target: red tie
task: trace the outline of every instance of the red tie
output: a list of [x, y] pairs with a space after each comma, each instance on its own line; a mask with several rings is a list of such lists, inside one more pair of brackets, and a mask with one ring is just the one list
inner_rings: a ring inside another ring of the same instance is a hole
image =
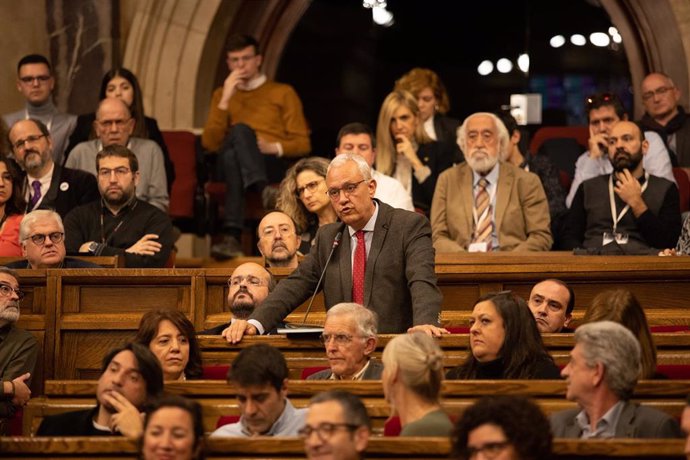
[[355, 250], [352, 277], [353, 281], [352, 292], [352, 301], [362, 305], [364, 304], [364, 288], [366, 264], [366, 248], [364, 234], [364, 230], [360, 230], [355, 233], [357, 240], [357, 246]]

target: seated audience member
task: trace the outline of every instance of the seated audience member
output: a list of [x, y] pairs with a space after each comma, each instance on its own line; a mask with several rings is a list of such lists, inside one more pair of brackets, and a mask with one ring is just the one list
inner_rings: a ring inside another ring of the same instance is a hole
[[13, 270], [0, 266], [0, 391], [0, 436], [8, 434], [6, 430], [6, 421], [13, 416], [17, 409], [25, 405], [31, 394], [29, 387], [31, 374], [34, 370], [38, 352], [38, 343], [33, 334], [15, 326], [20, 316], [20, 308], [19, 304], [24, 295], [19, 289], [19, 278]]
[[97, 403], [96, 408], [58, 414], [45, 417], [38, 428], [37, 436], [98, 436], [120, 434], [132, 439], [137, 439], [143, 432], [141, 412], [146, 402], [161, 395], [163, 391], [163, 374], [158, 360], [148, 348], [136, 343], [128, 343], [109, 352], [104, 358], [100, 376], [98, 380], [96, 399]]
[[409, 91], [417, 100], [420, 118], [426, 133], [432, 140], [445, 143], [457, 149], [456, 136], [457, 129], [460, 124], [459, 120], [445, 116], [450, 109], [449, 97], [443, 83], [436, 73], [429, 69], [421, 68], [414, 68], [396, 81], [394, 90], [399, 91]]
[[683, 411], [681, 419], [681, 428], [683, 432], [686, 437], [686, 443], [684, 448], [684, 452], [686, 455], [686, 459], [690, 460], [690, 395], [687, 400], [687, 404]]
[[19, 237], [19, 229], [26, 207], [26, 203], [21, 192], [22, 188], [23, 178], [19, 174], [12, 162], [0, 154], [0, 256], [7, 257], [16, 257], [22, 255]]
[[539, 332], [544, 333], [573, 332], [568, 327], [572, 317], [572, 313], [575, 303], [575, 294], [571, 287], [562, 281], [557, 279], [547, 279], [534, 285], [532, 289], [527, 303], [535, 318]]
[[289, 169], [281, 183], [276, 208], [291, 217], [296, 225], [297, 231], [301, 236], [301, 244], [299, 250], [302, 254], [308, 254], [315, 243], [316, 232], [321, 226], [336, 222], [337, 216], [335, 211], [327, 194], [326, 177], [329, 161], [320, 157], [309, 157], [300, 160]]
[[99, 198], [96, 180], [93, 176], [85, 172], [68, 168], [64, 168], [54, 162], [51, 153], [53, 149], [53, 141], [46, 126], [40, 121], [32, 119], [17, 121], [11, 128], [8, 135], [14, 157], [19, 165], [26, 173], [26, 180], [23, 180], [23, 188], [16, 190], [27, 200], [26, 213], [38, 209], [53, 209], [63, 217], [72, 209], [77, 206], [88, 203]]
[[185, 380], [199, 378], [202, 373], [202, 366], [201, 353], [194, 329], [194, 325], [180, 310], [165, 309], [149, 310], [142, 316], [135, 339], [135, 342], [148, 347], [159, 360], [163, 373], [165, 381]]
[[474, 113], [464, 121], [458, 132], [458, 142], [467, 162], [444, 171], [439, 178], [434, 196], [431, 213], [434, 246], [438, 252], [545, 251], [551, 249], [552, 241], [548, 203], [541, 182], [537, 176], [507, 162], [499, 161], [509, 147], [509, 137], [505, 126], [493, 113]]
[[470, 319], [470, 346], [471, 352], [464, 363], [448, 372], [446, 378], [451, 379], [559, 379], [559, 370], [544, 346], [532, 312], [522, 299], [509, 292], [487, 293], [480, 297], [475, 304]]
[[410, 194], [406, 192], [403, 186], [397, 179], [378, 172], [374, 167], [376, 156], [375, 139], [372, 130], [366, 125], [362, 123], [351, 123], [342, 127], [338, 134], [337, 140], [336, 155], [344, 153], [353, 153], [362, 156], [371, 168], [372, 179], [376, 181], [377, 186], [375, 198], [393, 207], [413, 211], [415, 210]]
[[295, 90], [289, 85], [269, 80], [260, 70], [263, 58], [258, 43], [253, 37], [245, 35], [234, 35], [227, 40], [227, 63], [230, 71], [222, 86], [214, 91], [210, 105], [208, 117], [201, 138], [201, 143], [206, 150], [218, 152], [218, 164], [226, 183], [223, 230], [225, 234], [224, 240], [211, 248], [212, 256], [219, 259], [228, 259], [242, 254], [239, 240], [244, 224], [245, 192], [251, 189], [262, 192], [267, 183], [280, 180], [277, 176], [282, 178], [284, 167], [281, 157], [294, 158], [307, 155], [311, 149], [308, 126], [303, 113], [302, 104]]
[[299, 434], [304, 440], [305, 453], [308, 459], [319, 459], [328, 458], [340, 460], [355, 460], [364, 458], [364, 454], [371, 434], [371, 422], [365, 406], [360, 399], [356, 396], [341, 390], [334, 390], [318, 394], [310, 400], [305, 426], [299, 430]]
[[250, 437], [262, 435], [269, 436], [296, 436], [300, 428], [304, 427], [306, 409], [296, 409], [287, 397], [288, 369], [285, 359], [279, 350], [267, 344], [258, 344], [242, 349], [233, 361], [228, 376], [228, 382], [236, 387], [241, 415], [239, 422], [223, 426], [212, 433], [211, 437]]
[[555, 413], [551, 417], [551, 424], [554, 436], [560, 438], [680, 438], [678, 422], [668, 415], [656, 409], [634, 403], [630, 400], [640, 374], [640, 345], [632, 333], [620, 324], [608, 320], [580, 325], [575, 332], [575, 346], [570, 354], [570, 361], [561, 373], [567, 383], [566, 398], [577, 403], [579, 407]]
[[659, 256], [683, 255], [690, 255], [690, 216], [684, 219], [682, 227], [680, 236], [676, 245], [675, 248], [668, 248], [659, 252]]
[[497, 112], [497, 116], [503, 123], [509, 133], [509, 144], [503, 154], [501, 160], [518, 167], [528, 172], [532, 172], [538, 176], [544, 189], [548, 204], [551, 222], [551, 233], [555, 240], [559, 236], [563, 218], [568, 211], [565, 203], [565, 193], [560, 181], [559, 172], [547, 155], [540, 155], [528, 152], [524, 156], [520, 149], [521, 132], [514, 117], [509, 112]]
[[641, 87], [642, 100], [645, 108], [645, 113], [640, 121], [644, 129], [653, 131], [661, 136], [669, 154], [673, 166], [690, 167], [690, 119], [680, 103], [682, 93], [669, 76], [663, 73], [655, 72], [646, 76], [642, 82]]
[[204, 450], [204, 430], [201, 404], [177, 395], [169, 395], [158, 399], [148, 408], [144, 421], [143, 434], [139, 441], [139, 458], [143, 460], [161, 460], [165, 459], [184, 460], [201, 460], [205, 459]]
[[260, 306], [269, 294], [276, 286], [275, 280], [270, 272], [265, 268], [258, 264], [252, 262], [248, 262], [236, 267], [231, 276], [227, 282], [229, 288], [227, 299], [227, 305], [231, 314], [230, 321], [210, 329], [200, 332], [199, 335], [221, 335], [225, 338], [231, 324], [238, 319], [246, 320], [255, 309]]
[[65, 239], [65, 230], [60, 215], [53, 211], [40, 209], [31, 212], [23, 217], [19, 229], [19, 238], [22, 250], [22, 256], [26, 259], [8, 263], [8, 267], [16, 269], [27, 268], [34, 269], [57, 268], [100, 268], [100, 266], [90, 262], [66, 256]]
[[275, 211], [267, 214], [260, 222], [258, 226], [257, 233], [259, 240], [257, 244], [258, 248], [268, 267], [283, 267], [296, 268], [299, 262], [297, 253], [301, 240], [300, 235], [297, 233], [294, 222], [287, 214], [279, 211]]
[[376, 140], [377, 148], [376, 167], [379, 172], [393, 177], [399, 181], [412, 199], [414, 206], [428, 214], [439, 175], [459, 160], [457, 150], [452, 145], [434, 141], [426, 134], [415, 97], [407, 91], [394, 91], [387, 96], [383, 102], [378, 116]]
[[[137, 77], [129, 70], [125, 68], [113, 68], [103, 76], [99, 93], [99, 102], [108, 97], [113, 97], [122, 100], [127, 106], [134, 122], [134, 129], [132, 133], [133, 138], [149, 139], [156, 143], [163, 154], [168, 188], [168, 193], [175, 178], [174, 166], [171, 160], [162, 134], [155, 119], [145, 115], [142, 92]], [[72, 149], [80, 143], [96, 138], [95, 124], [96, 116], [95, 112], [78, 116], [75, 129], [69, 139], [69, 144], [65, 152], [65, 158], [67, 158]]]
[[452, 451], [451, 458], [462, 460], [483, 459], [520, 460], [541, 460], [551, 458], [553, 440], [548, 420], [537, 405], [524, 397], [499, 395], [483, 397], [463, 412], [455, 427], [452, 437]]
[[393, 413], [399, 415], [402, 428], [399, 436], [448, 436], [452, 430], [452, 423], [440, 404], [440, 392], [443, 379], [443, 353], [433, 337], [418, 332], [410, 334], [396, 336], [385, 347], [382, 357], [383, 365], [382, 382], [385, 398], [390, 405]]
[[164, 267], [173, 248], [173, 238], [172, 225], [169, 217], [157, 208], [136, 197], [136, 188], [139, 182], [138, 158], [128, 149], [119, 145], [110, 145], [97, 154], [98, 183], [101, 199], [79, 207], [70, 212], [64, 221], [67, 232], [66, 246], [70, 253], [84, 253], [100, 256], [124, 256], [126, 268], [143, 268]]
[[18, 90], [26, 100], [25, 106], [19, 111], [3, 115], [4, 122], [10, 127], [21, 120], [30, 119], [39, 120], [47, 126], [46, 135], [50, 135], [53, 144], [51, 161], [60, 166], [63, 161], [63, 154], [69, 137], [75, 127], [76, 121], [76, 115], [60, 112], [53, 103], [52, 94], [55, 85], [55, 81], [52, 71], [52, 66], [46, 57], [36, 54], [31, 54], [21, 58], [17, 66], [17, 80], [16, 85]]
[[98, 138], [76, 145], [65, 162], [66, 167], [82, 170], [98, 176], [96, 165], [97, 154], [105, 148], [114, 145], [124, 146], [136, 155], [139, 168], [139, 178], [136, 191], [138, 198], [155, 206], [163, 212], [167, 212], [169, 204], [168, 186], [165, 171], [163, 154], [159, 146], [153, 141], [146, 139], [131, 137], [134, 130], [135, 123], [125, 102], [117, 98], [105, 98], [99, 104], [94, 127]]
[[602, 175], [587, 180], [581, 184], [574, 198], [567, 218], [562, 241], [565, 249], [583, 248], [593, 253], [657, 254], [660, 249], [671, 247], [676, 244], [681, 228], [678, 189], [671, 181], [652, 175], [643, 168], [642, 159], [649, 149], [643, 133], [635, 123], [622, 121], [613, 126], [608, 137], [609, 158], [614, 167], [611, 175]]
[[[589, 149], [578, 158], [575, 167], [575, 172], [572, 184], [566, 200], [566, 206], [571, 207], [575, 195], [581, 183], [596, 176], [611, 174], [614, 169], [609, 158], [611, 154], [610, 150], [615, 150], [615, 146], [609, 147], [609, 137], [612, 126], [621, 121], [628, 121], [628, 116], [620, 99], [614, 94], [605, 93], [592, 95], [586, 99], [586, 109], [590, 136], [588, 141]], [[643, 157], [642, 162], [644, 169], [653, 175], [664, 178], [675, 183], [669, 154], [660, 136], [645, 126], [644, 136], [649, 143], [648, 153]]]
[[436, 284], [436, 275], [434, 271], [434, 251], [431, 244], [430, 227], [427, 219], [416, 213], [393, 208], [374, 199], [376, 184], [371, 178], [369, 165], [358, 155], [342, 154], [333, 159], [327, 173], [328, 194], [342, 222], [327, 225], [319, 230], [315, 247], [292, 274], [281, 282], [261, 306], [253, 311], [248, 321], [237, 321], [230, 326], [230, 341], [237, 344], [245, 333], [254, 334], [268, 332], [316, 291], [321, 278], [326, 308], [344, 301], [351, 301], [363, 305], [378, 313], [380, 333], [396, 333], [422, 331], [436, 336], [449, 332], [439, 327], [441, 294]]
[[377, 344], [377, 318], [374, 312], [356, 303], [341, 303], [334, 306], [327, 311], [321, 340], [324, 344], [330, 368], [308, 376], [307, 380], [379, 380], [384, 366], [372, 356]]
[[591, 305], [586, 309], [582, 324], [607, 320], [621, 324], [633, 333], [640, 345], [641, 359], [640, 379], [653, 379], [656, 375], [657, 354], [654, 341], [643, 309], [634, 294], [626, 289], [617, 289], [602, 292], [595, 296]]

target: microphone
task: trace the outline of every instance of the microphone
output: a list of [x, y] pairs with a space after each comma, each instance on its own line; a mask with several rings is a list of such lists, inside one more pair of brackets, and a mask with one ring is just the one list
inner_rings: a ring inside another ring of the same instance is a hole
[[339, 245], [343, 234], [342, 230], [335, 235], [329, 255], [323, 268], [321, 274], [309, 303], [302, 323], [300, 326], [306, 326], [306, 321], [314, 300], [318, 292], [325, 274], [326, 270], [335, 250]]

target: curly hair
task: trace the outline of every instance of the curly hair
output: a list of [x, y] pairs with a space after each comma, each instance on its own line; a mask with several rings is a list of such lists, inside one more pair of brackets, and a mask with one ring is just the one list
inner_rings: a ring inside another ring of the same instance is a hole
[[656, 347], [643, 308], [633, 293], [625, 288], [601, 292], [593, 299], [592, 303], [585, 313], [582, 324], [607, 320], [617, 322], [630, 330], [640, 343], [641, 351], [641, 370], [640, 379], [652, 379], [656, 372], [657, 358]]
[[395, 147], [395, 143], [390, 129], [391, 121], [396, 110], [402, 106], [407, 107], [417, 119], [417, 126], [414, 137], [411, 141], [415, 141], [419, 144], [424, 144], [433, 141], [426, 133], [421, 118], [416, 98], [409, 91], [393, 91], [384, 99], [379, 113], [376, 131], [376, 142], [377, 148], [376, 163], [376, 169], [381, 173], [392, 176], [395, 170], [397, 155], [397, 151]]
[[[503, 321], [505, 333], [504, 341], [499, 352], [499, 358], [503, 360], [504, 373], [502, 378], [509, 379], [528, 379], [533, 377], [538, 368], [546, 361], [553, 363], [553, 359], [545, 349], [533, 315], [523, 299], [509, 292], [501, 292], [499, 293], [489, 293], [480, 297], [474, 306], [485, 301], [490, 301]], [[465, 362], [458, 368], [451, 371], [452, 375], [457, 376], [461, 379], [476, 379], [480, 362], [474, 357], [473, 353], [469, 353]]]
[[292, 218], [296, 225], [297, 234], [302, 234], [310, 225], [315, 224], [318, 220], [315, 215], [307, 210], [297, 195], [297, 188], [296, 179], [298, 175], [304, 171], [311, 171], [325, 179], [329, 163], [327, 159], [320, 157], [308, 157], [300, 160], [291, 167], [286, 173], [285, 178], [281, 181], [278, 198], [276, 204], [276, 209], [280, 210]]
[[202, 363], [200, 347], [199, 346], [193, 324], [181, 311], [162, 308], [147, 312], [142, 316], [136, 336], [134, 341], [148, 347], [157, 335], [160, 323], [165, 320], [170, 321], [187, 339], [189, 343], [189, 359], [184, 371], [185, 377], [189, 379], [198, 378], [202, 375]]
[[436, 98], [437, 104], [436, 111], [441, 114], [445, 114], [449, 111], [450, 107], [449, 99], [447, 91], [443, 83], [439, 77], [434, 71], [424, 68], [414, 68], [396, 81], [394, 89], [399, 90], [407, 91], [411, 93], [418, 99], [419, 93], [426, 88], [430, 88]]
[[452, 436], [452, 458], [463, 460], [469, 460], [467, 446], [469, 434], [477, 428], [486, 424], [498, 426], [503, 432], [508, 442], [512, 445], [520, 460], [542, 460], [551, 458], [553, 441], [549, 421], [535, 403], [524, 397], [516, 396], [498, 395], [500, 396], [487, 396], [480, 399], [473, 405], [464, 411], [457, 423]]
[[103, 76], [99, 93], [99, 100], [105, 99], [107, 87], [111, 80], [118, 76], [123, 78], [129, 82], [133, 90], [133, 99], [132, 104], [129, 108], [132, 117], [135, 121], [135, 126], [131, 137], [136, 137], [148, 139], [148, 133], [146, 125], [142, 91], [137, 78], [132, 71], [125, 68], [113, 68]]

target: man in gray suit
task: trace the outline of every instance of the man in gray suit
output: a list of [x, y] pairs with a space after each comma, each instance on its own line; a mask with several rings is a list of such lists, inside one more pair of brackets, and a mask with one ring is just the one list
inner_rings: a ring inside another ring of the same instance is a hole
[[567, 382], [567, 399], [578, 403], [579, 408], [557, 412], [550, 418], [554, 437], [567, 438], [680, 438], [681, 434], [677, 421], [659, 410], [639, 405], [630, 401], [640, 372], [640, 344], [631, 332], [620, 324], [608, 321], [585, 324], [577, 328], [575, 334], [575, 346], [570, 355], [570, 361], [561, 373]]
[[[372, 179], [370, 167], [360, 155], [348, 153], [336, 156], [328, 168], [326, 181], [331, 202], [341, 222], [320, 226], [315, 245], [296, 270], [286, 279], [281, 281], [262, 306], [254, 311], [248, 321], [236, 321], [231, 327], [231, 343], [239, 342], [244, 334], [257, 334], [269, 330], [314, 293], [322, 273], [325, 305], [327, 309], [340, 302], [351, 302], [361, 295], [361, 303], [378, 314], [380, 333], [397, 333], [420, 331], [437, 336], [448, 332], [438, 326], [442, 296], [436, 284], [437, 280], [434, 270], [434, 252], [429, 221], [420, 214], [393, 208], [374, 199], [376, 181]], [[359, 269], [362, 276], [355, 276]]]
[[371, 356], [376, 349], [377, 341], [377, 320], [376, 313], [356, 303], [348, 303], [344, 302], [336, 305], [328, 310], [321, 339], [324, 344], [330, 368], [308, 376], [307, 380], [380, 380], [383, 369], [383, 364]]

